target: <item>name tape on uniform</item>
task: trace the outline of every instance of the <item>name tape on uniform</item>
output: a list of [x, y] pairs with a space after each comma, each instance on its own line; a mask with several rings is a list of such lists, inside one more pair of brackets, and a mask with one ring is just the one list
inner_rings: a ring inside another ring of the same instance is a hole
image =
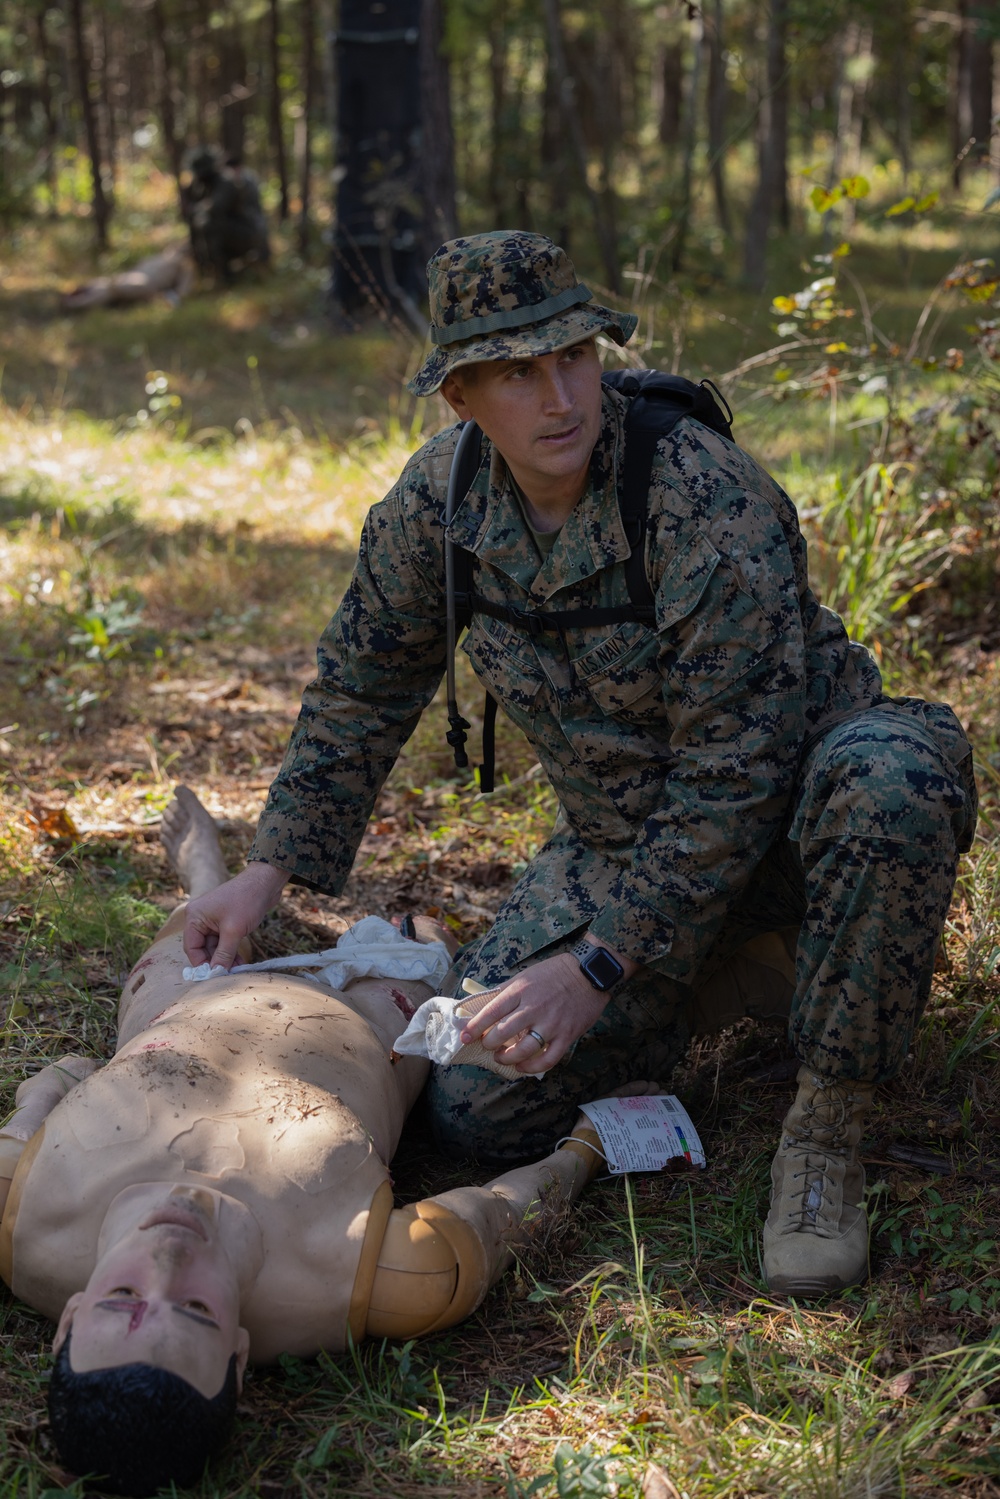
[[581, 1105], [582, 1110], [597, 1130], [611, 1175], [631, 1172], [661, 1170], [672, 1160], [703, 1168], [706, 1164], [706, 1157], [698, 1135], [683, 1105], [673, 1094], [638, 1097], [606, 1098]]

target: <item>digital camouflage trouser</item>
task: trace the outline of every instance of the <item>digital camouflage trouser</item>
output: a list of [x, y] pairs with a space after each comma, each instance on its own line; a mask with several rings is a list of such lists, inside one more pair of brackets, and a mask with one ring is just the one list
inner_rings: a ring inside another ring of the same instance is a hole
[[[508, 1083], [487, 1070], [464, 1065], [434, 1069], [428, 1092], [436, 1134], [444, 1149], [494, 1162], [544, 1155], [573, 1125], [579, 1104], [639, 1078], [665, 1082], [685, 1051], [698, 1013], [696, 990], [714, 976], [716, 990], [739, 984], [739, 949], [759, 933], [797, 927], [794, 990], [772, 971], [772, 1003], [761, 1002], [761, 973], [756, 971], [746, 1011], [790, 1009], [790, 1034], [797, 1056], [825, 1077], [880, 1082], [892, 1076], [904, 1059], [930, 990], [934, 960], [951, 899], [959, 853], [970, 846], [976, 811], [970, 752], [950, 709], [906, 700], [866, 710], [832, 727], [805, 755], [794, 791], [787, 834], [767, 850], [691, 988], [646, 969], [616, 991], [597, 1023], [547, 1076]], [[581, 931], [559, 930], [561, 894], [579, 877], [574, 856], [596, 886], [609, 886], [620, 865], [608, 858], [606, 871], [595, 870], [594, 853], [565, 832], [556, 835], [531, 864], [489, 932], [459, 955], [447, 992], [456, 993], [465, 975], [492, 986], [527, 965], [573, 945]]]

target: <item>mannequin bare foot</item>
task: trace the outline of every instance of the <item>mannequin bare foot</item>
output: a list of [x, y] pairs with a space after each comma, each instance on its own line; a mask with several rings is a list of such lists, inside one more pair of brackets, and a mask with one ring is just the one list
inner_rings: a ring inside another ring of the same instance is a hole
[[230, 878], [222, 856], [214, 820], [189, 788], [180, 784], [163, 815], [160, 839], [185, 890], [193, 897], [205, 894]]
[[[448, 927], [428, 916], [417, 914], [408, 918], [392, 917], [392, 924], [403, 931], [404, 935], [409, 936], [413, 940], [424, 943], [440, 941], [444, 944], [452, 958], [460, 945], [454, 934]], [[405, 920], [410, 930], [405, 930], [402, 924]]]

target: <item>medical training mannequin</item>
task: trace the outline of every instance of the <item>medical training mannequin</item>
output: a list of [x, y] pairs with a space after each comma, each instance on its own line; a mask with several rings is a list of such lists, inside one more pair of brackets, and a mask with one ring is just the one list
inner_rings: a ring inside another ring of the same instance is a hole
[[[247, 1361], [341, 1350], [366, 1334], [409, 1338], [449, 1326], [471, 1313], [512, 1258], [522, 1226], [572, 1200], [603, 1165], [598, 1138], [582, 1114], [572, 1136], [543, 1161], [507, 1172], [485, 1187], [463, 1187], [403, 1209], [394, 1209], [388, 1166], [429, 1065], [414, 1056], [390, 1061], [390, 1049], [430, 987], [414, 980], [356, 979], [340, 993], [307, 977], [281, 972], [230, 973], [198, 983], [183, 979], [182, 905], [129, 975], [120, 1002], [118, 1049], [109, 1064], [67, 1056], [20, 1085], [15, 1115], [0, 1134], [0, 1274], [18, 1296], [56, 1321], [53, 1427], [63, 1459], [73, 1470], [107, 1472], [120, 1492], [142, 1494], [167, 1481], [193, 1482], [217, 1440], [185, 1454], [180, 1436], [208, 1414], [227, 1391], [230, 1414]], [[182, 786], [164, 816], [163, 842], [190, 894], [213, 888], [226, 876], [213, 822], [192, 793]], [[80, 1377], [151, 1370], [173, 1378], [170, 1387], [149, 1397], [156, 1429], [133, 1441], [138, 1421], [117, 1388], [102, 1403], [111, 1413], [104, 1445], [94, 1446], [97, 1417], [74, 1415], [61, 1391]], [[791, 981], [748, 958], [735, 1003], [738, 1010], [754, 985], [788, 1003]], [[735, 999], [732, 980], [702, 1001], [725, 1022]], [[174, 1426], [158, 1426], [164, 1406], [178, 1412]], [[417, 934], [432, 941], [442, 930], [426, 921]], [[124, 1450], [142, 1447], [138, 1467]]]
[[[364, 1335], [411, 1337], [453, 1324], [471, 1312], [511, 1258], [517, 1227], [538, 1208], [574, 1198], [601, 1163], [595, 1136], [581, 1115], [581, 1143], [571, 1139], [542, 1163], [512, 1171], [485, 1187], [464, 1188], [394, 1211], [388, 1164], [429, 1065], [417, 1057], [390, 1062], [390, 1049], [414, 1007], [432, 992], [423, 982], [358, 980], [343, 995], [299, 975], [272, 972], [230, 975], [196, 984], [183, 979], [182, 906], [126, 980], [120, 1006], [118, 1050], [106, 1066], [82, 1057], [63, 1058], [19, 1087], [15, 1116], [0, 1134], [0, 1273], [17, 1296], [59, 1322], [53, 1351], [66, 1349], [70, 1376], [120, 1365], [153, 1365], [172, 1372], [210, 1401], [223, 1389], [234, 1361], [236, 1390], [246, 1362], [340, 1350]], [[214, 887], [225, 875], [213, 822], [192, 793], [181, 787], [164, 820], [163, 841], [190, 893]], [[125, 1492], [145, 1492], [153, 1481], [127, 1472], [118, 1481]], [[110, 1472], [111, 1463], [88, 1454], [81, 1462]], [[73, 1441], [59, 1445], [70, 1467]]]

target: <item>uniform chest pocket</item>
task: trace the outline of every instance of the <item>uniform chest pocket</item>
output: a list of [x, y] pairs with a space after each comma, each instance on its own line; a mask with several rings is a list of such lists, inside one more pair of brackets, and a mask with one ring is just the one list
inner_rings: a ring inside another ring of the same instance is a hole
[[529, 709], [535, 701], [543, 681], [543, 671], [528, 638], [505, 623], [477, 613], [473, 619], [462, 644], [479, 678], [499, 702], [509, 709]]
[[662, 677], [660, 670], [660, 641], [658, 635], [636, 622], [628, 622], [573, 663], [577, 682], [584, 687], [605, 716], [620, 716], [635, 721], [657, 716], [663, 709]]

